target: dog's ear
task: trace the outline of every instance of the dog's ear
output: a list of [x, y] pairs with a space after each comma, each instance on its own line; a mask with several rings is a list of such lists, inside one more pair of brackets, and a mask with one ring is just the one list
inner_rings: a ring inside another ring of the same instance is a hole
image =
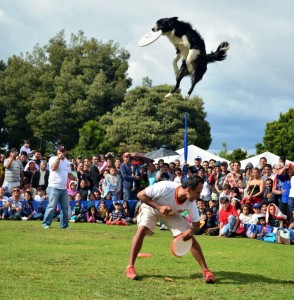
[[176, 23], [178, 19], [178, 17], [171, 17], [173, 18], [169, 18], [169, 24], [171, 27], [175, 27], [174, 26]]

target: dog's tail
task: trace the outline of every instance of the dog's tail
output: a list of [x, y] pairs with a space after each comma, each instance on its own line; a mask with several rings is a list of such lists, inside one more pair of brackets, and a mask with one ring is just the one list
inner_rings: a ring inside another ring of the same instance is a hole
[[218, 47], [216, 51], [209, 54], [207, 54], [207, 63], [212, 63], [216, 61], [221, 61], [225, 59], [227, 55], [227, 51], [229, 50], [230, 46], [228, 42], [222, 42]]

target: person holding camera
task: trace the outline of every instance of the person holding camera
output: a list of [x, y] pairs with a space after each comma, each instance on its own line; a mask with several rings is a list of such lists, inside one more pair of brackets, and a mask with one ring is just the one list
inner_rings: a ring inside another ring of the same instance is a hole
[[60, 215], [60, 228], [68, 228], [68, 209], [69, 205], [68, 194], [66, 186], [68, 177], [71, 180], [77, 181], [77, 179], [71, 172], [70, 163], [66, 157], [67, 151], [64, 145], [58, 145], [57, 156], [52, 156], [49, 161], [49, 166], [50, 170], [48, 184], [47, 193], [49, 197], [49, 201], [42, 224], [43, 228], [47, 229], [50, 228], [56, 209], [58, 202], [60, 205], [61, 210]]

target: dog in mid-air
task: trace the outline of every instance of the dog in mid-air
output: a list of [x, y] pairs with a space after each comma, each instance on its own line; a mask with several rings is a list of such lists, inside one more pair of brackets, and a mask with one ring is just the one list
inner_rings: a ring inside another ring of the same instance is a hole
[[[226, 58], [229, 47], [229, 42], [222, 42], [218, 47], [216, 51], [209, 54], [206, 54], [205, 42], [201, 35], [196, 30], [192, 28], [191, 24], [178, 20], [178, 17], [173, 17], [171, 18], [164, 18], [160, 19], [156, 22], [156, 26], [151, 30], [155, 32], [161, 30], [163, 35], [167, 36], [176, 49], [176, 56], [173, 61], [173, 66], [176, 77], [176, 86], [164, 97], [169, 97], [178, 90], [181, 81], [185, 76], [190, 75], [191, 77], [191, 86], [187, 94], [186, 99], [189, 98], [196, 84], [201, 80], [207, 69], [207, 64], [223, 60]], [[179, 70], [177, 63], [182, 57], [182, 64]]]

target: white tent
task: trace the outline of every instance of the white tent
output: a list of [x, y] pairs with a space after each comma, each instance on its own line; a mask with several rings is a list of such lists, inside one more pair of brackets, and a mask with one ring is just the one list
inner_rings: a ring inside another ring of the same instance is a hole
[[[200, 156], [202, 158], [202, 162], [205, 160], [209, 161], [210, 159], [214, 159], [217, 161], [227, 161], [229, 164], [229, 161], [209, 152], [198, 147], [194, 145], [189, 145], [188, 148], [188, 156], [187, 161], [189, 165], [194, 165], [194, 161], [196, 157], [196, 156]], [[183, 165], [184, 161], [184, 148], [183, 148], [176, 150], [180, 155], [167, 156], [165, 157], [155, 159], [156, 163], [159, 159], [163, 159], [165, 163], [166, 162], [169, 163], [175, 160], [175, 159], [179, 159]]]
[[[252, 163], [254, 167], [258, 166], [260, 158], [263, 157], [264, 157], [267, 159], [267, 163], [271, 164], [273, 166], [279, 162], [279, 156], [267, 151], [261, 154], [259, 154], [253, 157], [251, 157], [241, 161], [241, 168], [244, 169], [245, 169], [247, 163], [251, 162]], [[287, 160], [286, 159], [286, 163], [292, 163], [291, 161]]]

